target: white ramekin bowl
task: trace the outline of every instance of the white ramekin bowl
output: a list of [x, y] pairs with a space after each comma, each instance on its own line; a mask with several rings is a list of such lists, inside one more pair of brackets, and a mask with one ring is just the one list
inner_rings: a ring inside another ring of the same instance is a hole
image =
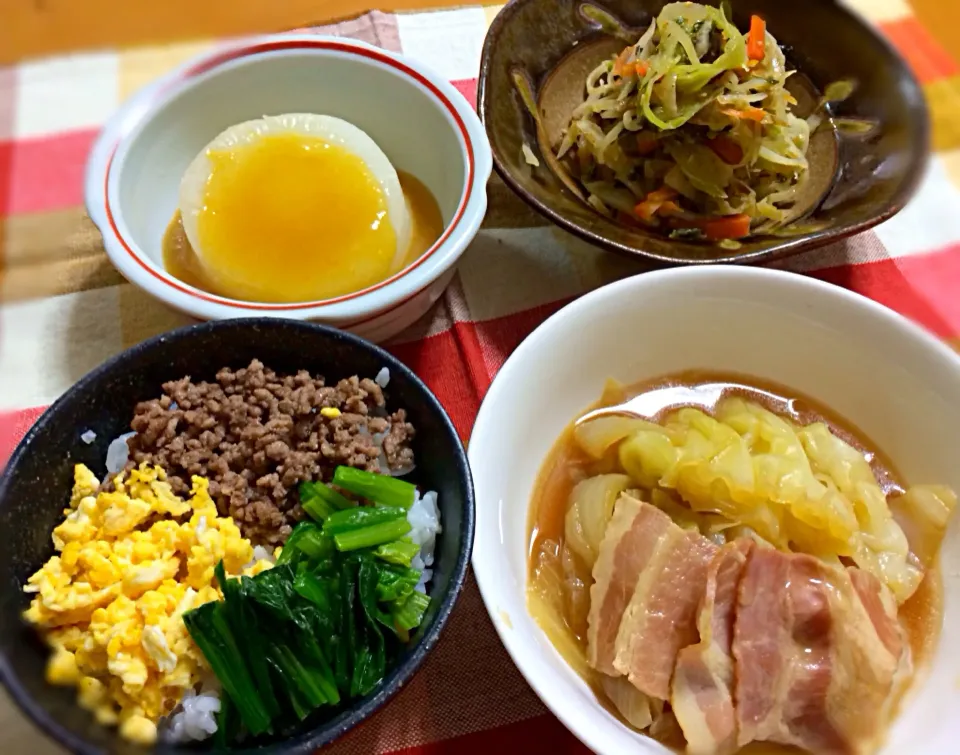
[[[470, 104], [450, 83], [413, 61], [357, 41], [307, 34], [285, 34], [251, 39], [198, 58], [134, 94], [110, 120], [95, 143], [87, 164], [85, 195], [87, 211], [101, 231], [110, 260], [128, 280], [174, 308], [203, 320], [260, 315], [314, 320], [350, 330], [373, 340], [385, 340], [412, 323], [429, 309], [453, 277], [456, 262], [479, 229], [487, 206], [485, 187], [491, 171], [491, 151], [482, 127]], [[161, 238], [176, 209], [180, 178], [190, 161], [216, 135], [229, 126], [253, 118], [286, 112], [312, 112], [340, 117], [362, 128], [378, 143], [397, 169], [413, 174], [427, 186], [439, 204], [446, 228], [440, 239], [421, 258], [396, 275], [365, 290], [323, 301], [277, 304], [236, 301], [201, 291], [172, 277], [162, 267]]]
[[[746, 374], [789, 386], [822, 402], [856, 425], [893, 460], [908, 483], [937, 482], [960, 488], [960, 357], [932, 336], [887, 308], [846, 290], [796, 274], [743, 267], [669, 269], [634, 277], [587, 294], [555, 314], [522, 343], [502, 367], [483, 403], [468, 447], [476, 491], [477, 523], [472, 563], [487, 610], [514, 662], [543, 701], [578, 738], [599, 755], [667, 754], [671, 751], [624, 726], [597, 701], [592, 691], [561, 658], [526, 610], [529, 503], [541, 463], [566, 426], [599, 397], [607, 377], [630, 383], [693, 368]], [[960, 627], [960, 514], [952, 520], [941, 554], [944, 595], [944, 627], [930, 667], [921, 671], [892, 728], [882, 754], [941, 755], [957, 751], [960, 730], [960, 657], [954, 640]]]

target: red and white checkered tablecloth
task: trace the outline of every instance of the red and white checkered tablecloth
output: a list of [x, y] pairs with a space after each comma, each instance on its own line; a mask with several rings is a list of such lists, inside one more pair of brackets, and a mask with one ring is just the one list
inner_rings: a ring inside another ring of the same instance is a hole
[[[0, 70], [0, 465], [40, 412], [84, 373], [124, 348], [188, 321], [124, 281], [108, 262], [97, 232], [82, 210], [82, 174], [87, 152], [101, 124], [125, 96], [180, 62], [223, 41], [209, 40], [190, 44], [102, 52], [28, 62]], [[482, 231], [465, 255], [453, 284], [432, 313], [389, 347], [422, 376], [447, 408], [464, 440], [468, 438], [479, 404], [495, 373], [517, 344], [547, 316], [581, 293], [620, 277], [644, 272], [644, 265], [602, 252], [553, 227], [524, 206], [495, 176], [489, 187], [490, 207]], [[881, 29], [909, 62], [925, 88], [933, 119], [935, 152], [919, 194], [902, 213], [870, 233], [785, 261], [780, 266], [856, 290], [906, 315], [955, 344], [960, 336], [960, 63], [942, 49], [902, 0], [847, 0]], [[410, 685], [377, 715], [327, 750], [342, 755], [520, 752], [587, 752], [546, 710], [525, 683], [502, 648], [471, 579], [436, 650]], [[449, 78], [467, 99], [474, 102], [481, 45], [497, 7], [467, 7], [453, 10], [406, 14], [373, 13], [316, 31], [360, 38], [420, 60]], [[10, 751], [48, 752], [37, 736], [0, 700], [0, 712]]]

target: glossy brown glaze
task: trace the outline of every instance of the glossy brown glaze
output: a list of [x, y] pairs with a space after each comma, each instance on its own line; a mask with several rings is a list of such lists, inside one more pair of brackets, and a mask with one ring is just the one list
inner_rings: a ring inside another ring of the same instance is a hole
[[[410, 264], [430, 248], [443, 232], [444, 225], [441, 213], [436, 200], [424, 184], [412, 175], [398, 171], [398, 175], [411, 218], [411, 235], [405, 264]], [[166, 230], [162, 242], [162, 253], [164, 269], [174, 277], [194, 287], [211, 293], [224, 295], [208, 278], [184, 231], [180, 211], [177, 210]]]
[[[546, 145], [583, 98], [585, 74], [613, 50], [635, 40], [665, 3], [657, 0], [512, 0], [493, 22], [484, 47], [479, 84], [479, 110], [493, 149], [495, 167], [507, 184], [535, 209], [560, 226], [602, 247], [667, 264], [726, 262], [756, 263], [773, 260], [838, 240], [876, 225], [901, 210], [914, 191], [925, 165], [929, 141], [928, 117], [920, 85], [889, 45], [856, 16], [830, 0], [789, 3], [765, 0], [734, 4], [734, 21], [744, 30], [752, 13], [761, 14], [795, 66], [816, 90], [840, 79], [854, 79], [859, 85], [853, 96], [835, 108], [834, 115], [882, 124], [866, 135], [838, 128], [836, 148], [830, 130], [811, 145], [812, 182], [800, 210], [816, 208], [781, 237], [750, 238], [735, 252], [704, 243], [670, 240], [652, 231], [623, 226], [586, 206], [556, 175]], [[541, 117], [541, 132], [517, 88], [518, 77], [528, 82]], [[524, 143], [533, 150], [541, 165], [531, 167], [523, 157]]]

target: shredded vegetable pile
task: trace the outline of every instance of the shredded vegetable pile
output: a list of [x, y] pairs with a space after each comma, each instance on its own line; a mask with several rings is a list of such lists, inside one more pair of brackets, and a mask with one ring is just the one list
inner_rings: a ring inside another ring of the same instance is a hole
[[816, 112], [805, 120], [790, 111], [797, 101], [784, 86], [790, 76], [782, 50], [759, 16], [753, 16], [746, 35], [735, 28], [724, 9], [693, 3], [667, 4], [638, 41], [592, 71], [586, 80], [587, 100], [575, 110], [556, 153], [584, 189], [586, 199], [598, 212], [626, 223], [660, 228], [674, 238], [705, 239], [735, 246], [734, 240], [756, 233], [768, 233], [794, 219], [790, 210], [808, 174], [807, 150], [811, 134], [821, 122]]

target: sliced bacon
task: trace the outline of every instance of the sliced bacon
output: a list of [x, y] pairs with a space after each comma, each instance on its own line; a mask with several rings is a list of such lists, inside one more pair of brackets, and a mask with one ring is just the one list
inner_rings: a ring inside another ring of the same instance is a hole
[[734, 667], [732, 644], [740, 580], [753, 544], [751, 540], [743, 539], [723, 546], [708, 566], [705, 591], [697, 620], [700, 642], [680, 650], [673, 678], [671, 701], [673, 710], [685, 736], [688, 755], [725, 755], [737, 749], [737, 720], [733, 697]]
[[[861, 599], [860, 593], [870, 586], [852, 573], [802, 554], [788, 554], [757, 546], [749, 557], [741, 579], [732, 648], [736, 666], [735, 699], [739, 727], [738, 742], [741, 746], [757, 739], [801, 747], [821, 755], [858, 755], [872, 751], [887, 722], [894, 681], [904, 662], [878, 634], [876, 620]], [[854, 586], [854, 579], [862, 583], [860, 592]]]
[[588, 661], [598, 671], [613, 676], [619, 675], [613, 664], [615, 653], [615, 643], [623, 614], [633, 594], [640, 574], [655, 551], [658, 541], [672, 528], [677, 528], [668, 516], [656, 508], [625, 494], [616, 502], [612, 518], [606, 529], [593, 570], [594, 583], [590, 590], [590, 609], [588, 619]]
[[854, 567], [849, 567], [848, 572], [855, 590], [866, 610], [881, 641], [892, 655], [899, 657], [904, 653], [906, 642], [904, 630], [897, 618], [897, 608], [896, 599], [887, 587], [876, 577], [870, 573]]
[[613, 666], [644, 694], [661, 699], [669, 699], [671, 681], [679, 650], [699, 640], [696, 622], [699, 604], [704, 594], [707, 566], [718, 550], [717, 546], [699, 534], [685, 531], [672, 523], [658, 540], [637, 581], [635, 589], [621, 621], [617, 637]]
[[[895, 707], [911, 678], [913, 671], [913, 661], [906, 631], [897, 618], [898, 607], [895, 596], [878, 578], [871, 574], [854, 567], [848, 567], [847, 573], [851, 580], [852, 586], [873, 626], [878, 639], [897, 663], [893, 675], [889, 691], [883, 699], [876, 695], [878, 706], [873, 719], [882, 722], [890, 720], [895, 712]], [[879, 737], [881, 732], [874, 732], [874, 737]], [[865, 652], [873, 652], [869, 648]]]

